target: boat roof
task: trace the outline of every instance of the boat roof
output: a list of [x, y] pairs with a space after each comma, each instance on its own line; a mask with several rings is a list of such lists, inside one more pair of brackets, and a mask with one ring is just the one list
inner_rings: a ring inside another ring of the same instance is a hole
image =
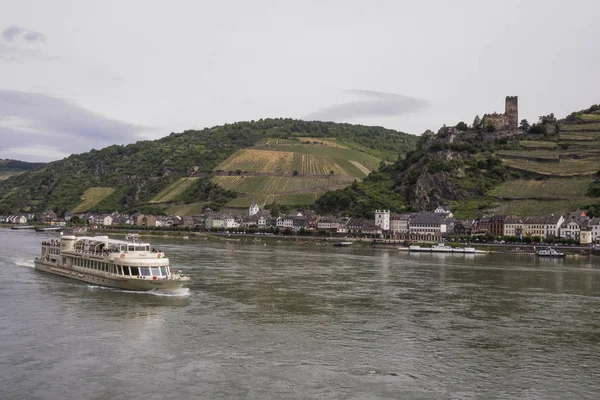
[[76, 237], [74, 236], [68, 237], [64, 236], [63, 239], [68, 238], [74, 239], [78, 241], [98, 242], [114, 244], [135, 245], [149, 245], [149, 243], [143, 242], [134, 242], [123, 240], [109, 238], [108, 236], [80, 236]]

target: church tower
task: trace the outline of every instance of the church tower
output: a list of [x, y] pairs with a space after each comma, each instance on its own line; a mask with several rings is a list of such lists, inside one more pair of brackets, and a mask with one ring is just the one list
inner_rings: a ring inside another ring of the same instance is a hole
[[508, 119], [508, 127], [511, 129], [517, 129], [519, 125], [518, 116], [518, 96], [506, 96], [505, 105], [505, 114]]
[[259, 207], [255, 200], [254, 199], [250, 207], [249, 208], [249, 216], [251, 216], [257, 214], [259, 211]]

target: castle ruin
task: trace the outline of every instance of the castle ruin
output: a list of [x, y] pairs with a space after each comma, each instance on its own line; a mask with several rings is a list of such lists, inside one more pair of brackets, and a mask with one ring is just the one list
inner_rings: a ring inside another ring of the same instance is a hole
[[503, 130], [518, 129], [518, 96], [506, 96], [505, 103], [505, 113], [503, 114], [494, 113], [490, 114], [485, 114], [482, 119], [482, 124], [484, 127], [488, 125], [494, 125], [497, 130]]

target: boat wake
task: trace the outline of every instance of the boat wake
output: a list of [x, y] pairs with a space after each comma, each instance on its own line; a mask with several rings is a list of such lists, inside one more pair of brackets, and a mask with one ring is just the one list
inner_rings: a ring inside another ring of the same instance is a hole
[[31, 262], [29, 259], [16, 259], [18, 260], [14, 260], [14, 265], [20, 267], [35, 268], [35, 265], [32, 260]]
[[134, 294], [151, 295], [165, 297], [186, 297], [192, 294], [188, 288], [181, 288], [177, 290], [164, 290], [158, 289], [150, 291], [133, 291], [95, 285], [87, 285], [88, 288], [94, 290], [105, 290], [122, 293], [130, 294]]

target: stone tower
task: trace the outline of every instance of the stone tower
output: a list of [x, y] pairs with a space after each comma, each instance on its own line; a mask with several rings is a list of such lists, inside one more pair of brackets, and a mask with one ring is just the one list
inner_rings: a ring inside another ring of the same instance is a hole
[[518, 118], [518, 96], [506, 96], [505, 105], [505, 114], [508, 119], [508, 126], [510, 129], [514, 129], [518, 128], [519, 123]]

